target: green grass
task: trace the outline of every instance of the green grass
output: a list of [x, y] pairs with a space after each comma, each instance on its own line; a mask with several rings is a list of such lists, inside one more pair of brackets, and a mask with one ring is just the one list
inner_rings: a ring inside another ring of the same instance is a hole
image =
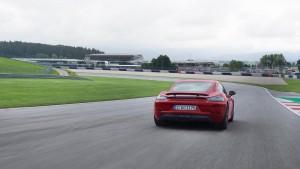
[[288, 84], [286, 85], [265, 85], [250, 83], [237, 82], [227, 81], [223, 81], [225, 82], [234, 83], [250, 85], [263, 87], [271, 90], [285, 92], [291, 92], [300, 93], [300, 80], [298, 79], [282, 79]]
[[[0, 73], [18, 74], [46, 74], [45, 69], [45, 67], [43, 66], [38, 65], [26, 62], [5, 58], [0, 57]], [[57, 75], [59, 74], [55, 71], [53, 71], [49, 73], [53, 75]]]
[[300, 93], [300, 80], [298, 79], [284, 79], [284, 81], [289, 85], [256, 85], [259, 86], [264, 87], [271, 90], [286, 92], [291, 92]]
[[113, 100], [156, 96], [161, 90], [166, 90], [171, 86], [172, 82], [165, 82], [146, 80], [125, 79], [119, 78], [87, 77], [92, 80], [76, 80], [54, 79], [1, 79], [0, 86], [0, 108], [8, 108], [17, 107], [34, 106], [49, 105], [73, 103], [87, 102], [100, 101]]

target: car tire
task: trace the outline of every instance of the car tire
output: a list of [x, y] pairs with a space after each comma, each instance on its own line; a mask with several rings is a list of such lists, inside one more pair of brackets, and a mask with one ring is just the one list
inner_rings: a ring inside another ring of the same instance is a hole
[[232, 117], [227, 121], [229, 122], [233, 122], [234, 118], [234, 105], [232, 111]]
[[228, 108], [227, 106], [226, 111], [224, 117], [221, 123], [218, 124], [218, 128], [222, 130], [223, 130], [227, 129], [228, 123]]
[[165, 126], [166, 124], [164, 120], [157, 120], [154, 116], [154, 121], [157, 127], [158, 126]]

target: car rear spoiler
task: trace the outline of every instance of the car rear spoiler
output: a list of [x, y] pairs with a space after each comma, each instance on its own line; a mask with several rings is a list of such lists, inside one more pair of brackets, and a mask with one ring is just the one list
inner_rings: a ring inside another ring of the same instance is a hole
[[175, 92], [172, 92], [164, 94], [167, 96], [165, 97], [172, 98], [176, 98], [177, 96], [182, 97], [187, 97], [200, 98], [204, 99], [208, 98], [208, 94], [204, 93], [197, 93], [187, 92], [183, 93], [181, 92], [179, 93]]

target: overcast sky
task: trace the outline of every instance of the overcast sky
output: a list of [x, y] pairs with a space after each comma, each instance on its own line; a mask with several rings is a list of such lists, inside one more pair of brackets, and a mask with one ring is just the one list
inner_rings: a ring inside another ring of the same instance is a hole
[[202, 60], [229, 60], [233, 59], [244, 60], [258, 60], [263, 54], [278, 52], [283, 53], [289, 61], [300, 59], [300, 0], [295, 0], [0, 0], [0, 41], [20, 41], [44, 43], [55, 45], [60, 44], [74, 46], [79, 46], [98, 49], [108, 53], [141, 53], [147, 61], [161, 54], [166, 54], [173, 60], [197, 59]]

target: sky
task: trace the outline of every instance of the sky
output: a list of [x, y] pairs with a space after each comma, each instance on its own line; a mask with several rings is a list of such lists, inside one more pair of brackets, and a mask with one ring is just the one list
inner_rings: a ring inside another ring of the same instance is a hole
[[171, 60], [227, 60], [256, 61], [264, 54], [283, 53], [288, 61], [295, 61], [300, 59], [300, 0], [295, 0], [0, 0], [0, 41], [18, 41], [42, 43], [57, 45], [79, 46], [98, 49], [107, 53], [125, 53], [142, 54], [147, 61], [162, 54], [169, 56]]

